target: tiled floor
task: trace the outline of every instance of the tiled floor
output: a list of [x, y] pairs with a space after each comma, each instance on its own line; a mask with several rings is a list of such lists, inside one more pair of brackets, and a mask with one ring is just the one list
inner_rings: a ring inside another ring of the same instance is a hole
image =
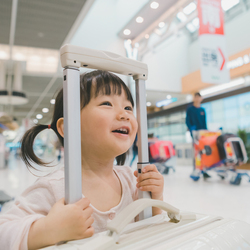
[[[170, 171], [169, 175], [164, 175], [165, 184], [164, 195], [164, 201], [182, 210], [189, 211], [197, 213], [218, 215], [238, 219], [250, 223], [250, 184], [246, 178], [243, 178], [240, 186], [234, 186], [229, 184], [229, 178], [222, 180], [213, 172], [209, 172], [213, 177], [205, 181], [201, 178], [198, 182], [194, 182], [189, 176], [193, 168], [191, 167], [176, 166], [176, 172]], [[4, 169], [0, 169], [0, 190], [6, 191], [9, 195], [14, 197], [21, 194], [24, 189], [33, 183], [38, 178], [31, 174], [20, 160], [11, 157], [8, 168]], [[2, 212], [6, 211], [11, 204], [5, 204], [3, 208]], [[132, 167], [134, 169], [137, 167], [135, 162]]]

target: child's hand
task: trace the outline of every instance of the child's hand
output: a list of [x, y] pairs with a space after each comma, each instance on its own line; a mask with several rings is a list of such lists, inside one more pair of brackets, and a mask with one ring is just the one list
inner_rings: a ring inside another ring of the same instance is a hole
[[151, 164], [146, 166], [142, 169], [142, 173], [138, 178], [138, 171], [135, 171], [134, 174], [137, 178], [137, 184], [136, 186], [142, 191], [147, 191], [151, 192], [151, 196], [153, 200], [154, 199], [163, 200], [163, 196], [164, 180], [163, 176], [160, 174], [155, 165]]
[[89, 206], [90, 202], [87, 198], [83, 198], [75, 203], [71, 204], [65, 205], [64, 198], [56, 202], [46, 217], [45, 222], [45, 226], [49, 233], [50, 231], [52, 236], [57, 242], [64, 241], [81, 239], [85, 238], [90, 237], [94, 234], [94, 229], [91, 225], [93, 224], [94, 220], [91, 216], [93, 212], [93, 208]]

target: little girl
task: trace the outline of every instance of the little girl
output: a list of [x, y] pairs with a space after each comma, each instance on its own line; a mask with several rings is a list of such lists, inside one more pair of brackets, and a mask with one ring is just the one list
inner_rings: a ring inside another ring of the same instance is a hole
[[[130, 91], [120, 78], [109, 72], [97, 70], [81, 76], [80, 84], [81, 106], [81, 139], [82, 173], [82, 199], [75, 203], [65, 205], [64, 198], [64, 169], [62, 168], [44, 177], [39, 178], [33, 185], [24, 191], [20, 197], [16, 199], [14, 206], [4, 214], [0, 216], [0, 235], [1, 249], [8, 250], [16, 250], [37, 249], [63, 241], [80, 239], [90, 237], [95, 233], [106, 230], [107, 222], [111, 220], [130, 203], [137, 199], [137, 188], [143, 191], [150, 191], [153, 199], [163, 200], [163, 178], [154, 165], [146, 166], [139, 178], [136, 170], [133, 177], [130, 167], [121, 166], [125, 161], [126, 153], [133, 143], [137, 132], [137, 122], [133, 113], [134, 103]], [[32, 163], [47, 166], [44, 162], [35, 155], [33, 149], [33, 143], [37, 134], [48, 127], [54, 130], [63, 146], [64, 129], [63, 110], [63, 89], [57, 95], [53, 117], [51, 125], [37, 125], [27, 131], [23, 137], [21, 146], [22, 158], [28, 167], [33, 167]], [[162, 212], [158, 209], [153, 207], [153, 216]], [[115, 158], [118, 165], [113, 165]]]

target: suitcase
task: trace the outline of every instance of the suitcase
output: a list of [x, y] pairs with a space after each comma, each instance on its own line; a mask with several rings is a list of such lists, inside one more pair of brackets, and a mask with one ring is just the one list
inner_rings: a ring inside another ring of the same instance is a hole
[[157, 141], [153, 142], [150, 142], [149, 145], [150, 157], [151, 155], [152, 160], [159, 161], [166, 161], [172, 157], [173, 156], [175, 156], [175, 151], [172, 142], [168, 141]]
[[219, 152], [217, 145], [217, 135], [211, 135], [213, 136], [202, 137], [200, 138], [199, 143], [199, 148], [201, 155], [201, 160], [203, 167], [209, 168], [220, 161], [220, 157]]
[[223, 134], [217, 138], [217, 144], [219, 152], [220, 158], [221, 160], [225, 160], [228, 162], [233, 163], [237, 165], [242, 164], [240, 163], [246, 162], [246, 152], [245, 147], [243, 142], [240, 138], [233, 134]]
[[[48, 247], [42, 249], [51, 250], [83, 250], [87, 249], [94, 250], [108, 250], [123, 249], [131, 250], [142, 249], [161, 250], [165, 249], [172, 250], [194, 250], [209, 250], [213, 249], [220, 250], [250, 249], [250, 225], [242, 221], [230, 219], [226, 219], [216, 216], [210, 216], [191, 213], [185, 213], [180, 211], [176, 208], [162, 201], [147, 199], [139, 199], [128, 206], [108, 224], [108, 231], [103, 232], [86, 239], [68, 242], [65, 244]], [[164, 210], [164, 213], [141, 221], [129, 224], [135, 216], [147, 207], [155, 206]]]

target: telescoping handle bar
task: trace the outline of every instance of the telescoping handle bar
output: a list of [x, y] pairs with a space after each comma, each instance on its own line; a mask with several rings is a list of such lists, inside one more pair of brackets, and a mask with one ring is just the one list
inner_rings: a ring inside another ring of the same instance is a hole
[[[136, 99], [138, 127], [138, 170], [139, 174], [144, 166], [148, 164], [148, 150], [147, 127], [146, 98], [145, 81], [149, 75], [147, 65], [141, 62], [134, 60], [109, 52], [90, 49], [72, 45], [63, 45], [60, 50], [61, 64], [64, 69], [63, 77], [64, 115], [64, 151], [65, 173], [65, 199], [66, 203], [73, 203], [82, 198], [81, 167], [81, 147], [80, 124], [80, 96], [79, 92], [80, 86], [80, 73], [79, 68], [82, 67], [109, 71], [123, 75], [132, 76], [136, 83]], [[152, 209], [146, 209], [140, 215], [140, 219], [148, 218], [152, 216]], [[150, 193], [139, 191], [139, 198], [150, 198]]]

